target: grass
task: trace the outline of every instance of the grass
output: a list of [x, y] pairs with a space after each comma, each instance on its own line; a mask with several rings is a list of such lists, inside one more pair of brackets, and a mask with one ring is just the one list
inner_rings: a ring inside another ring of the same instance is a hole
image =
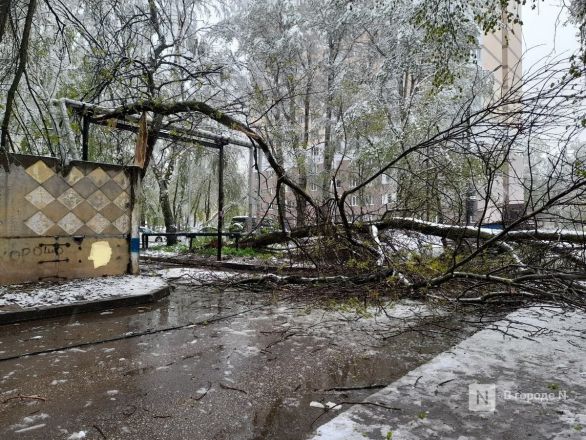
[[[267, 260], [273, 257], [274, 255], [270, 253], [261, 251], [251, 248], [238, 248], [230, 246], [226, 246], [222, 248], [222, 255], [237, 257], [242, 257], [257, 258], [261, 260]], [[214, 256], [218, 253], [216, 248], [197, 248], [193, 250], [196, 254], [206, 256]]]
[[162, 251], [176, 253], [187, 253], [189, 249], [188, 250], [188, 245], [182, 243], [178, 243], [176, 244], [171, 246], [163, 245], [165, 244], [159, 245], [149, 246], [149, 250], [158, 251]]
[[[261, 251], [251, 248], [238, 248], [231, 246], [225, 246], [222, 249], [222, 255], [236, 257], [241, 257], [256, 258], [263, 261], [271, 259], [274, 255], [272, 253]], [[157, 251], [161, 251], [180, 254], [189, 252], [189, 248], [187, 244], [179, 243], [172, 246], [168, 246], [164, 244], [151, 246], [150, 245], [149, 250]], [[200, 247], [194, 246], [193, 252], [198, 255], [203, 256], [215, 256], [217, 253], [217, 249], [213, 247]]]

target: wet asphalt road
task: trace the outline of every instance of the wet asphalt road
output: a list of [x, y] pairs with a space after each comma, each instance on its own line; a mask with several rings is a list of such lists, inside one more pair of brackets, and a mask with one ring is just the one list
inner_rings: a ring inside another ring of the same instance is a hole
[[[310, 406], [311, 402], [357, 402], [377, 389], [349, 390], [330, 389], [389, 384], [459, 341], [464, 335], [463, 331], [447, 333], [422, 324], [417, 332], [401, 332], [403, 326], [418, 324], [426, 312], [413, 303], [403, 304], [389, 310], [390, 316], [357, 315], [348, 311], [325, 309], [272, 292], [231, 292], [180, 284], [170, 297], [155, 304], [0, 327], [0, 376], [0, 439], [302, 439], [338, 413]], [[188, 327], [107, 342], [99, 342], [145, 331], [154, 331], [195, 323]], [[398, 334], [387, 340], [381, 341], [381, 329]]]

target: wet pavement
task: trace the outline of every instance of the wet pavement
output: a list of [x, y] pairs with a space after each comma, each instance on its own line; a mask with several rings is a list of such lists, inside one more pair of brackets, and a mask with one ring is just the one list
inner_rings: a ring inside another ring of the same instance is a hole
[[[569, 439], [582, 440], [586, 438], [586, 324], [583, 311], [572, 311], [549, 306], [535, 306], [518, 309], [407, 374], [387, 387], [368, 397], [362, 405], [356, 405], [319, 427], [313, 440], [356, 440], [390, 438], [397, 440], [439, 439], [446, 440], [481, 439], [508, 440], [526, 439], [537, 440]], [[401, 408], [390, 412], [387, 407]]]
[[170, 297], [149, 305], [4, 326], [0, 327], [0, 439], [55, 439], [302, 439], [340, 412], [324, 411], [311, 402], [358, 402], [459, 342], [469, 331], [459, 330], [449, 318], [413, 302], [402, 302], [386, 308], [386, 312], [360, 308], [352, 301], [341, 307], [323, 307], [298, 298], [295, 293], [227, 291], [186, 284], [184, 278], [177, 277], [177, 287]]

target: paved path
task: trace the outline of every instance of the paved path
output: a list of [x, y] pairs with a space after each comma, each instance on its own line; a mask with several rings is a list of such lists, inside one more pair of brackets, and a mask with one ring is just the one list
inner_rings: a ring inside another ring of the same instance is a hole
[[[401, 409], [391, 410], [369, 404], [357, 405], [320, 427], [312, 439], [347, 440], [371, 438], [401, 440], [432, 439], [458, 440], [487, 439], [586, 439], [586, 316], [582, 313], [563, 314], [559, 311], [533, 308], [514, 312], [495, 327], [481, 331], [394, 382], [388, 387], [369, 397], [367, 402]], [[481, 384], [480, 388], [468, 388], [475, 384]]]
[[[464, 333], [457, 329], [447, 334], [442, 330], [452, 325], [449, 320], [433, 315], [415, 303], [403, 303], [389, 309], [390, 315], [358, 315], [349, 312], [351, 305], [341, 310], [324, 309], [318, 305], [268, 292], [261, 293], [220, 291], [180, 284], [170, 297], [154, 304], [75, 315], [57, 319], [0, 326], [0, 438], [5, 439], [209, 439], [298, 439], [306, 437], [318, 424], [326, 422], [338, 412], [331, 412], [321, 417], [323, 410], [309, 404], [313, 402], [361, 401], [374, 390], [332, 390], [337, 387], [348, 388], [391, 383], [462, 339]], [[174, 269], [168, 273], [175, 283], [187, 282], [194, 273]], [[397, 334], [385, 342], [377, 338], [384, 334]], [[412, 331], [404, 331], [410, 325], [418, 326]]]

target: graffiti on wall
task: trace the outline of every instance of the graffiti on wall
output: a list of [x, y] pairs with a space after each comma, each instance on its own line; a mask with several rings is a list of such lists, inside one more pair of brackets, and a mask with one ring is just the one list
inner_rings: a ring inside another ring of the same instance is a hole
[[121, 274], [127, 272], [130, 257], [129, 242], [132, 221], [133, 189], [132, 178], [134, 170], [130, 167], [75, 161], [63, 170], [56, 159], [22, 155], [10, 155], [0, 168], [0, 283], [33, 280], [41, 278], [63, 278]]

